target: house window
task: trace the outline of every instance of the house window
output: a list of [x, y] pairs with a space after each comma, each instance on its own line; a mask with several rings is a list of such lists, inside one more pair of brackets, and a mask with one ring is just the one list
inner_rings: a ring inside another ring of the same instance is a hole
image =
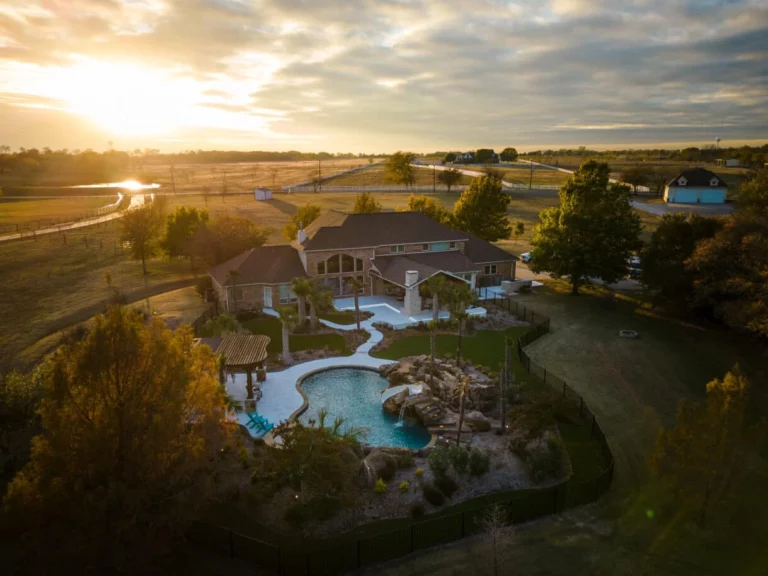
[[494, 263], [490, 265], [486, 265], [484, 268], [484, 273], [487, 275], [492, 275], [497, 273], [497, 267]]
[[353, 257], [346, 254], [342, 254], [341, 257], [341, 272], [353, 272], [355, 264]]
[[432, 243], [432, 251], [445, 251], [450, 249], [450, 243], [446, 242], [434, 242], [436, 243]]
[[355, 271], [363, 271], [364, 266], [363, 261], [362, 259], [356, 258], [355, 261]]
[[281, 304], [285, 304], [287, 303], [294, 302], [298, 299], [291, 289], [289, 284], [280, 284], [279, 287], [279, 299]]
[[425, 244], [422, 245], [422, 250], [425, 251], [430, 251], [430, 244], [425, 243]]
[[393, 245], [395, 246], [390, 246], [390, 252], [393, 253], [401, 253], [405, 251], [404, 249], [404, 245]]
[[243, 288], [237, 286], [234, 290], [234, 300], [237, 301], [241, 301], [244, 299], [243, 296]]
[[336, 274], [340, 272], [339, 265], [339, 255], [335, 255], [327, 259], [326, 264], [326, 274]]
[[320, 275], [324, 275], [326, 272], [326, 263], [324, 262], [318, 262], [317, 265], [317, 274]]
[[678, 184], [681, 186], [686, 186], [687, 184], [687, 179], [683, 177], [678, 180]]
[[449, 248], [451, 249], [455, 249], [456, 247], [456, 242], [454, 241], [449, 243]]
[[710, 185], [714, 187], [718, 185], [718, 179], [716, 178], [714, 178], [710, 180]]

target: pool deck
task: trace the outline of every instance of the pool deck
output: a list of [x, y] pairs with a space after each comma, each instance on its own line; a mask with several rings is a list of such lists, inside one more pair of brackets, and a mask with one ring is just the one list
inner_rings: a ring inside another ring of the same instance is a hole
[[[378, 368], [393, 361], [371, 357], [369, 351], [383, 339], [383, 334], [372, 325], [378, 322], [385, 322], [399, 329], [432, 319], [432, 312], [427, 312], [414, 317], [406, 317], [394, 306], [398, 303], [394, 298], [382, 297], [359, 297], [360, 309], [372, 312], [374, 316], [361, 323], [361, 328], [369, 333], [369, 339], [359, 346], [351, 356], [325, 358], [297, 364], [280, 371], [267, 373], [266, 381], [261, 383], [262, 398], [257, 402], [257, 412], [275, 425], [288, 419], [304, 405], [304, 398], [296, 386], [298, 381], [308, 374], [330, 368], [355, 367]], [[233, 400], [240, 402], [246, 400], [246, 374], [236, 373], [227, 377], [225, 386], [227, 393]], [[354, 309], [354, 302], [352, 298], [335, 300], [336, 309], [343, 310]], [[331, 328], [342, 330], [355, 330], [356, 324], [341, 325], [320, 319], [321, 323]], [[247, 415], [240, 411], [235, 414], [236, 421], [245, 425], [248, 421]], [[473, 308], [470, 312], [475, 316], [485, 316], [485, 308]], [[263, 313], [278, 317], [277, 311], [265, 307]], [[439, 318], [449, 318], [449, 313], [442, 311]]]

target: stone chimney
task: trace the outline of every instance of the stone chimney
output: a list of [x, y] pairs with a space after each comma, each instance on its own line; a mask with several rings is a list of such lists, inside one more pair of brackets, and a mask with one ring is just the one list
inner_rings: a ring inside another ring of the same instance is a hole
[[303, 222], [299, 222], [299, 229], [297, 233], [297, 240], [299, 244], [303, 244], [307, 237], [306, 233], [303, 228]]
[[406, 287], [404, 301], [404, 305], [401, 311], [407, 316], [412, 316], [420, 314], [421, 310], [421, 299], [417, 283], [419, 279], [419, 275], [418, 271], [406, 271], [405, 276], [405, 285]]
[[419, 271], [406, 271], [405, 276], [405, 287], [409, 287], [417, 283], [419, 279]]

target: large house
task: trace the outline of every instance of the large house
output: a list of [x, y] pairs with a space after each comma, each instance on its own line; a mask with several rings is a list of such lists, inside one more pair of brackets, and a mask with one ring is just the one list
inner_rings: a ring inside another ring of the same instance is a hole
[[289, 284], [296, 277], [311, 277], [325, 285], [335, 297], [354, 295], [351, 280], [358, 276], [366, 284], [359, 294], [394, 296], [403, 302], [402, 312], [409, 315], [418, 314], [428, 303], [422, 301], [425, 280], [442, 273], [450, 282], [463, 282], [474, 288], [478, 286], [499, 285], [502, 280], [514, 280], [517, 258], [494, 245], [471, 234], [451, 229], [418, 212], [388, 212], [373, 214], [348, 214], [329, 210], [305, 229], [300, 229], [295, 240], [289, 245], [256, 247], [209, 270], [218, 300], [225, 309], [259, 309], [297, 301]]
[[714, 173], [703, 168], [694, 168], [682, 172], [667, 183], [664, 193], [664, 200], [669, 203], [703, 203], [712, 204], [725, 202], [727, 194], [727, 184]]

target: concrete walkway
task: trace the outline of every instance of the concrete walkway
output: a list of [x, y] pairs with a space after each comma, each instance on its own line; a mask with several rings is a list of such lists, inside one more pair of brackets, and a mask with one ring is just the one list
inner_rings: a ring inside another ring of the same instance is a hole
[[[377, 322], [396, 323], [401, 328], [417, 323], [425, 316], [430, 321], [433, 313], [428, 312], [414, 318], [403, 316], [395, 306], [397, 302], [394, 298], [372, 296], [359, 298], [360, 308], [372, 312], [374, 316], [361, 323], [361, 328], [369, 334], [368, 340], [359, 346], [351, 356], [343, 356], [319, 359], [294, 365], [280, 371], [267, 373], [266, 381], [260, 384], [262, 397], [257, 403], [257, 412], [274, 425], [289, 419], [303, 404], [303, 398], [296, 387], [298, 380], [310, 373], [329, 368], [352, 367], [378, 368], [393, 361], [370, 356], [371, 349], [383, 339], [383, 334], [372, 325]], [[243, 402], [246, 398], [246, 373], [235, 373], [227, 378], [225, 386], [227, 393], [234, 401]], [[356, 330], [356, 324], [343, 325], [319, 319], [320, 323], [330, 328], [341, 330]], [[353, 298], [335, 300], [337, 310], [346, 310], [347, 301], [351, 301], [354, 310]], [[245, 412], [238, 412], [235, 417], [239, 423], [245, 424], [249, 421]], [[275, 317], [280, 316], [273, 308], [264, 308], [263, 313]], [[473, 308], [475, 315], [484, 316], [486, 312], [484, 308]], [[443, 311], [439, 317], [446, 318], [450, 315]]]

